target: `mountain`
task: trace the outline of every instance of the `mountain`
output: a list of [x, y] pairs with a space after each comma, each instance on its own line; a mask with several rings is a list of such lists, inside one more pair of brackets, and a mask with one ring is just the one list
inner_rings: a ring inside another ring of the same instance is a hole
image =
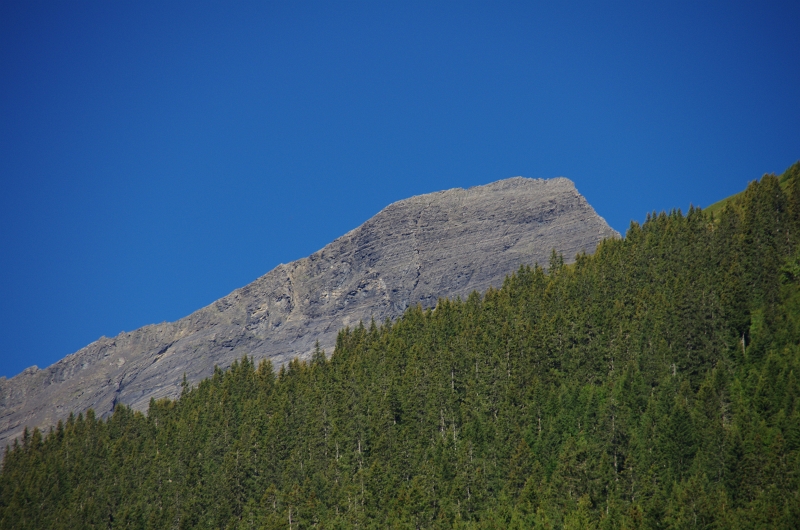
[[800, 163], [783, 185], [773, 174], [762, 177], [715, 216], [699, 209], [649, 215], [643, 224], [632, 223], [624, 239], [609, 238], [568, 266], [553, 255], [549, 269], [521, 267], [497, 288], [459, 300], [439, 300], [434, 309], [409, 308], [396, 321], [345, 328], [338, 335], [332, 356], [313, 354], [310, 362], [291, 360], [276, 373], [269, 362], [255, 363], [246, 356], [196, 385], [185, 387], [178, 399], [153, 401], [146, 415], [120, 405], [105, 421], [90, 413], [70, 417], [49, 434], [30, 430], [6, 453], [0, 469], [0, 530], [51, 528], [511, 528], [797, 528], [800, 513]]
[[363, 321], [395, 319], [411, 306], [433, 307], [440, 296], [454, 298], [502, 284], [504, 277], [523, 265], [546, 264], [553, 249], [570, 259], [582, 252], [592, 253], [602, 239], [618, 236], [577, 191], [572, 182], [564, 178], [546, 180], [517, 177], [482, 186], [420, 195], [390, 205], [360, 226], [310, 256], [278, 267], [246, 286], [176, 322], [151, 325], [111, 338], [102, 338], [43, 370], [33, 367], [8, 380], [0, 377], [0, 448], [21, 435], [25, 426], [47, 428], [72, 412], [78, 413], [93, 409], [101, 418], [110, 414], [118, 402], [145, 411], [151, 399], [178, 397], [184, 375], [190, 384], [212, 375], [215, 366], [226, 367], [244, 354], [279, 366], [294, 358], [310, 358], [316, 342], [330, 352], [340, 329]]

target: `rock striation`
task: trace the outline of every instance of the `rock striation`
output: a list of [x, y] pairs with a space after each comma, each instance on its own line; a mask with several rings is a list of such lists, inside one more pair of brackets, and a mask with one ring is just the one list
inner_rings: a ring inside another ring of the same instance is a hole
[[176, 322], [151, 325], [111, 338], [103, 337], [45, 369], [30, 368], [10, 379], [0, 378], [0, 448], [21, 436], [24, 426], [47, 428], [72, 413], [84, 412], [91, 408], [100, 416], [108, 416], [118, 402], [145, 411], [151, 399], [178, 397], [184, 373], [191, 384], [211, 375], [215, 366], [226, 367], [243, 355], [270, 360], [276, 367], [296, 357], [309, 358], [317, 341], [331, 353], [339, 329], [374, 319], [377, 323], [400, 316], [409, 305], [434, 306], [439, 297], [465, 297], [471, 292], [501, 286], [504, 278], [523, 264], [546, 264], [553, 248], [568, 260], [583, 251], [591, 253], [602, 239], [618, 236], [578, 192], [570, 180], [563, 178], [546, 180], [517, 177], [467, 189], [455, 189], [408, 198], [392, 204], [361, 225], [306, 258], [281, 265], [246, 286]]

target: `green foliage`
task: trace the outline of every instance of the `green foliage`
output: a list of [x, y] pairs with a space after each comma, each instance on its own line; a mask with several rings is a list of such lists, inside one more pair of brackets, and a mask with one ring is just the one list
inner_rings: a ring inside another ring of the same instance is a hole
[[434, 311], [411, 307], [399, 321], [342, 330], [330, 358], [317, 348], [310, 362], [291, 361], [276, 373], [268, 362], [257, 366], [247, 357], [183, 393], [178, 401], [152, 401], [147, 416], [121, 406], [104, 422], [90, 413], [71, 417], [45, 436], [36, 429], [5, 454], [0, 480], [0, 528], [339, 528], [362, 527], [431, 528], [593, 528], [792, 527], [800, 518], [800, 195], [800, 169], [795, 165], [780, 179], [765, 175], [713, 216], [698, 209], [650, 215], [644, 225], [633, 224], [624, 239], [604, 241], [593, 256], [582, 255], [570, 266], [554, 253], [547, 269], [523, 267], [499, 289], [458, 301], [440, 300]]

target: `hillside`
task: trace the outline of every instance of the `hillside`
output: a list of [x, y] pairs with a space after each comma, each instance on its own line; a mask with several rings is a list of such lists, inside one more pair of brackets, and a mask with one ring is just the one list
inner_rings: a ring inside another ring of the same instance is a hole
[[[725, 206], [732, 206], [740, 202], [744, 192], [740, 192], [738, 193], [720, 200], [705, 208], [706, 213], [719, 213]], [[798, 171], [800, 171], [800, 167], [796, 163], [780, 176], [779, 180], [781, 187], [785, 189], [789, 185], [790, 179], [795, 178]]]
[[151, 401], [147, 416], [120, 405], [107, 421], [91, 414], [72, 416], [48, 435], [30, 431], [5, 457], [0, 478], [0, 528], [355, 528], [793, 528], [800, 518], [800, 165], [794, 165], [783, 183], [767, 174], [714, 216], [697, 209], [658, 214], [630, 227], [625, 238], [604, 240], [593, 255], [581, 253], [571, 265], [552, 252], [548, 267], [522, 267], [498, 288], [460, 300], [439, 300], [435, 309], [411, 306], [398, 321], [357, 325], [339, 332], [332, 356], [317, 349], [309, 361], [292, 360], [276, 374], [268, 362], [256, 364], [247, 357], [196, 385], [185, 384], [180, 399]]
[[92, 408], [99, 417], [107, 417], [118, 403], [145, 411], [151, 398], [176, 398], [180, 393], [183, 376], [192, 384], [212, 375], [216, 366], [224, 368], [243, 355], [269, 360], [277, 367], [296, 357], [309, 359], [317, 342], [331, 351], [340, 328], [373, 318], [379, 321], [398, 318], [407, 307], [419, 304], [429, 308], [440, 297], [466, 297], [470, 292], [500, 286], [506, 276], [523, 264], [545, 263], [552, 248], [570, 257], [581, 251], [592, 252], [602, 239], [619, 235], [596, 213], [568, 179], [527, 179], [518, 177], [467, 189], [456, 189], [409, 198], [388, 206], [369, 220], [308, 257], [277, 267], [248, 285], [178, 321], [148, 326], [110, 338], [104, 337], [45, 369], [31, 368], [8, 380], [0, 377], [0, 449], [21, 435], [25, 426], [46, 429], [72, 412], [80, 413]]

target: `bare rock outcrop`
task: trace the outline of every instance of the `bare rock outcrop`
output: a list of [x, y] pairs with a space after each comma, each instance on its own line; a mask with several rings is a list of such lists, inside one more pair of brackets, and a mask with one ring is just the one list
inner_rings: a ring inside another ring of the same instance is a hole
[[111, 338], [102, 338], [45, 369], [30, 368], [10, 379], [0, 378], [0, 448], [21, 435], [24, 426], [46, 428], [69, 415], [93, 408], [99, 416], [108, 416], [117, 402], [145, 411], [151, 398], [177, 397], [183, 375], [193, 384], [213, 373], [214, 366], [226, 367], [245, 354], [257, 360], [270, 358], [276, 367], [295, 357], [309, 357], [317, 340], [330, 354], [339, 329], [375, 318], [376, 323], [395, 318], [411, 305], [433, 306], [440, 297], [455, 297], [501, 285], [505, 276], [524, 264], [546, 264], [553, 247], [568, 260], [581, 251], [592, 252], [603, 238], [619, 237], [577, 191], [569, 179], [534, 180], [517, 177], [482, 186], [421, 195], [391, 204], [365, 223], [306, 258], [281, 265], [246, 286], [176, 322], [151, 325]]

